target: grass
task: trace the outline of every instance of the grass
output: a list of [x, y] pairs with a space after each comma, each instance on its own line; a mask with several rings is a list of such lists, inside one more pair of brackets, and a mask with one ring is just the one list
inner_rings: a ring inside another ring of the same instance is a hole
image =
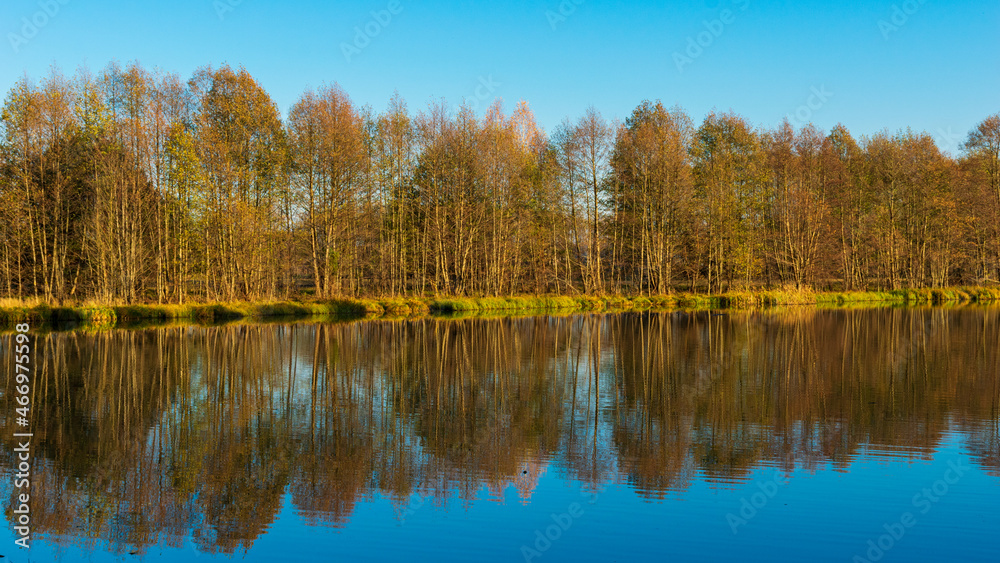
[[994, 302], [1000, 300], [1000, 288], [974, 287], [958, 287], [954, 288], [931, 289], [927, 288], [919, 289], [904, 289], [881, 291], [864, 291], [825, 293], [816, 293], [816, 304], [840, 306], [858, 303], [868, 303], [875, 302], [900, 305], [913, 304], [979, 303], [986, 302]]
[[[495, 311], [512, 310], [543, 310], [582, 309], [581, 302], [572, 297], [562, 296], [515, 296], [513, 297], [495, 297], [431, 299], [428, 303], [429, 310], [435, 312]], [[589, 306], [595, 302], [587, 301]]]
[[305, 302], [290, 301], [217, 303], [112, 305], [85, 303], [69, 307], [53, 307], [39, 299], [25, 300], [0, 299], [0, 327], [12, 328], [17, 323], [28, 322], [34, 325], [73, 322], [99, 328], [128, 324], [184, 320], [200, 322], [218, 322], [236, 319], [300, 318], [318, 316], [393, 317], [435, 314], [507, 314], [518, 311], [556, 311], [560, 312], [665, 309], [743, 309], [790, 305], [812, 305], [823, 307], [1000, 302], [1000, 288], [978, 287], [959, 287], [939, 289], [906, 289], [882, 291], [817, 292], [784, 288], [754, 291], [731, 291], [714, 295], [687, 293], [631, 297], [610, 295], [478, 297], [391, 298], [357, 299], [348, 298]]

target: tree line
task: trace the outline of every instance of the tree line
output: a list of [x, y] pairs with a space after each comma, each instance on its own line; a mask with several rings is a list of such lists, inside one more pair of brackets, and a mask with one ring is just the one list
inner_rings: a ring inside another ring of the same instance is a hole
[[55, 68], [38, 83], [24, 77], [7, 92], [0, 120], [0, 296], [51, 301], [163, 302], [380, 295], [505, 295], [517, 293], [664, 293], [680, 289], [711, 292], [765, 286], [852, 290], [996, 283], [1000, 278], [1000, 113], [987, 117], [970, 132], [958, 157], [942, 152], [928, 133], [886, 131], [855, 139], [842, 124], [827, 133], [813, 126], [761, 128], [732, 112], [712, 112], [697, 126], [683, 109], [645, 100], [621, 124], [610, 121], [592, 108], [546, 135], [523, 100], [507, 113], [499, 99], [480, 118], [467, 106], [452, 108], [443, 99], [414, 114], [397, 93], [382, 112], [358, 105], [336, 84], [305, 92], [284, 116], [258, 81], [242, 68], [202, 67], [186, 82], [172, 73], [113, 63], [95, 76], [85, 69], [68, 78]]

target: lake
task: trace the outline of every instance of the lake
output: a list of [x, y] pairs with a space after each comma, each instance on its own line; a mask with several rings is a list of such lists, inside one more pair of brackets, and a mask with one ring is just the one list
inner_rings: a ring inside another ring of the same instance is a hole
[[1000, 555], [1000, 308], [972, 306], [956, 308], [787, 309], [746, 312], [635, 312], [513, 318], [442, 318], [273, 323], [32, 332], [33, 366], [30, 552], [15, 546], [14, 334], [0, 336], [6, 384], [0, 397], [4, 451], [0, 459], [6, 526], [0, 554], [13, 561], [96, 561], [695, 561], [997, 561]]

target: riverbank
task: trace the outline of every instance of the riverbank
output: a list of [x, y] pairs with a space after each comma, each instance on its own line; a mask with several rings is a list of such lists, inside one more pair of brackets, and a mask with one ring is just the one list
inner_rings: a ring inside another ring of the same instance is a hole
[[825, 307], [1000, 302], [1000, 288], [962, 287], [942, 289], [911, 289], [886, 291], [820, 292], [788, 290], [738, 291], [714, 295], [683, 293], [655, 296], [548, 296], [340, 299], [310, 302], [290, 302], [118, 305], [84, 304], [73, 306], [52, 306], [45, 304], [28, 304], [9, 301], [0, 305], [0, 328], [9, 328], [18, 322], [43, 323], [77, 322], [107, 327], [130, 322], [184, 320], [212, 322], [244, 318], [255, 319], [289, 317], [332, 316], [391, 317], [460, 313], [483, 313], [507, 311], [564, 311], [707, 309], [746, 309], [786, 305], [811, 305]]

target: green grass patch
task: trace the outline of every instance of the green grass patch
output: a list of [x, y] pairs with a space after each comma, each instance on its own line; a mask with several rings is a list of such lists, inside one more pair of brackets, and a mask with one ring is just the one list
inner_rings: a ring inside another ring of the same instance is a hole
[[332, 316], [405, 318], [410, 316], [432, 314], [492, 316], [531, 312], [568, 313], [584, 311], [605, 311], [685, 308], [690, 309], [762, 308], [795, 305], [814, 305], [820, 307], [854, 307], [991, 303], [1000, 301], [1000, 288], [984, 287], [956, 287], [888, 290], [883, 291], [815, 292], [795, 289], [736, 290], [714, 295], [687, 293], [630, 297], [619, 295], [526, 295], [503, 297], [403, 297], [363, 299], [345, 298], [300, 302], [280, 301], [268, 302], [109, 305], [85, 304], [74, 307], [52, 307], [38, 302], [23, 304], [10, 300], [0, 307], [0, 328], [13, 328], [17, 323], [28, 322], [34, 326], [67, 322], [74, 322], [100, 329], [123, 324], [161, 324], [174, 321], [223, 322], [246, 318], [254, 320]]

